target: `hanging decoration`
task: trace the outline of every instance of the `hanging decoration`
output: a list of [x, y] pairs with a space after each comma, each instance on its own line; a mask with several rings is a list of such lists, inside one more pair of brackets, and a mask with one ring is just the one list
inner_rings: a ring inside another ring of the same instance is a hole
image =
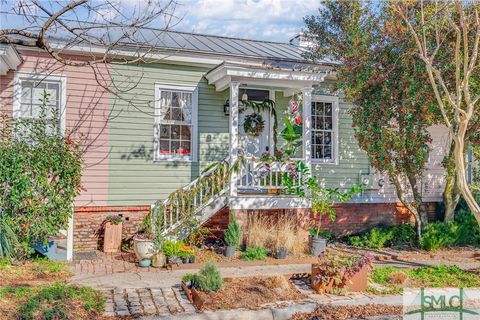
[[[273, 149], [276, 150], [277, 139], [278, 133], [278, 125], [277, 116], [275, 108], [275, 102], [271, 100], [267, 99], [262, 102], [248, 101], [250, 100], [241, 101], [241, 105], [239, 109], [239, 113], [245, 112], [246, 110], [250, 108], [259, 116], [263, 119], [259, 113], [263, 111], [268, 111], [271, 115], [273, 119]], [[263, 123], [262, 132], [265, 125], [265, 122], [263, 120]], [[244, 123], [244, 130], [245, 128], [245, 121]], [[247, 130], [244, 131], [248, 134]]]
[[245, 117], [244, 123], [243, 125], [245, 133], [246, 133], [251, 136], [256, 137], [260, 136], [264, 129], [265, 125], [265, 121], [261, 115], [257, 113], [253, 113], [246, 116]]
[[290, 112], [293, 116], [294, 123], [299, 126], [302, 124], [302, 114], [301, 114], [298, 102], [295, 98], [295, 96], [293, 96], [291, 100], [289, 102], [289, 110]]

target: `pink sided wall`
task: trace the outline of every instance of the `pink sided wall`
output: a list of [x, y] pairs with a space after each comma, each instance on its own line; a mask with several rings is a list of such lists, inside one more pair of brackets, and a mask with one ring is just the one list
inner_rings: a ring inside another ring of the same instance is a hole
[[[66, 97], [66, 124], [67, 132], [71, 132], [76, 137], [81, 137], [82, 145], [85, 150], [85, 162], [82, 183], [84, 190], [75, 202], [75, 206], [102, 206], [107, 204], [108, 178], [108, 128], [107, 124], [109, 108], [108, 94], [97, 82], [94, 76], [108, 77], [107, 65], [95, 65], [95, 70], [89, 66], [65, 66], [42, 52], [23, 50], [19, 52], [24, 60], [17, 71], [22, 72], [49, 74], [53, 76], [65, 76], [67, 84]], [[0, 76], [0, 109], [7, 110], [11, 115], [12, 109], [13, 97], [14, 71], [9, 71], [6, 76]], [[70, 61], [85, 61], [86, 57], [74, 56], [69, 56]]]

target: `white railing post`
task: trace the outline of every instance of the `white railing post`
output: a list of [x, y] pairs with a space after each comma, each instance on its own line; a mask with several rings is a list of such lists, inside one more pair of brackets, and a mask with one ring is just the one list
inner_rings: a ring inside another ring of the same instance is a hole
[[303, 152], [303, 158], [306, 165], [311, 173], [311, 138], [312, 134], [311, 129], [311, 119], [312, 87], [307, 87], [302, 89], [303, 101], [303, 106], [302, 110], [303, 114], [303, 147], [304, 145]]
[[[240, 82], [236, 81], [232, 81], [230, 84], [230, 120], [229, 124], [230, 142], [230, 167], [236, 162], [238, 158], [239, 136], [239, 98], [238, 98]], [[237, 184], [238, 176], [236, 172], [232, 172], [231, 176], [230, 185], [230, 196], [233, 197], [237, 196]]]

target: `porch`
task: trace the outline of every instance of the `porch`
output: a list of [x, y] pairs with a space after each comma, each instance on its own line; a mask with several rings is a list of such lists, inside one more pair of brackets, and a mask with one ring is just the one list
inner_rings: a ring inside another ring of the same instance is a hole
[[[301, 160], [311, 172], [312, 158], [311, 106], [313, 86], [322, 82], [328, 77], [335, 76], [328, 70], [311, 69], [308, 65], [296, 66], [292, 65], [276, 66], [256, 65], [236, 63], [222, 63], [210, 71], [205, 76], [209, 84], [214, 86], [216, 91], [229, 90], [228, 109], [229, 131], [228, 158], [213, 164], [187, 185], [174, 192], [166, 199], [152, 204], [152, 214], [161, 220], [160, 227], [165, 234], [177, 234], [182, 237], [182, 232], [188, 232], [183, 226], [187, 220], [194, 218], [202, 224], [223, 208], [227, 207], [234, 210], [296, 209], [309, 208], [311, 205], [307, 199], [285, 192], [284, 174], [291, 171], [291, 165], [294, 160]], [[282, 95], [287, 102], [292, 99], [296, 104], [295, 112], [299, 115], [297, 126], [301, 131], [299, 143], [301, 151], [286, 157], [278, 157], [275, 151], [282, 148], [277, 139], [278, 117], [284, 117], [276, 113], [275, 93]], [[262, 127], [256, 134], [249, 134], [245, 124], [249, 116], [261, 117]], [[293, 178], [292, 184], [301, 186], [303, 177], [299, 174]]]
[[[311, 147], [312, 138], [311, 127], [311, 108], [306, 106], [311, 106], [313, 86], [322, 82], [328, 77], [332, 76], [330, 71], [313, 69], [308, 65], [293, 65], [286, 63], [274, 63], [270, 65], [260, 64], [256, 65], [224, 62], [210, 71], [206, 75], [209, 84], [213, 85], [217, 91], [229, 90], [229, 157], [228, 162], [231, 167], [238, 167], [238, 171], [232, 171], [226, 193], [228, 200], [228, 206], [232, 209], [261, 209], [308, 208], [310, 204], [306, 200], [295, 196], [287, 195], [283, 192], [282, 175], [288, 171], [288, 161], [275, 158], [274, 152], [283, 148], [277, 143], [278, 134], [276, 127], [283, 116], [271, 108], [278, 108], [275, 104], [275, 92], [283, 92], [283, 97], [293, 98], [298, 95], [298, 104], [301, 133], [301, 149], [299, 153], [291, 156], [292, 160], [302, 160], [310, 171], [312, 162]], [[253, 137], [245, 131], [245, 114], [249, 113], [253, 114], [260, 113], [265, 119], [265, 127], [258, 137]], [[249, 102], [254, 100], [261, 101], [274, 101], [268, 111], [254, 110]], [[271, 157], [268, 162], [261, 158], [266, 155]], [[249, 90], [257, 91], [254, 96], [248, 94]], [[262, 98], [260, 91], [268, 92]], [[302, 177], [298, 176], [296, 181], [300, 183]]]

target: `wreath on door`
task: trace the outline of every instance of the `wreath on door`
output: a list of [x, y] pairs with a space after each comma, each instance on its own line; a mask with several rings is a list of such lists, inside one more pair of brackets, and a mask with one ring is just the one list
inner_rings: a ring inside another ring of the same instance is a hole
[[265, 122], [263, 118], [260, 114], [256, 113], [253, 113], [246, 116], [245, 117], [244, 121], [243, 126], [245, 133], [251, 136], [256, 137], [260, 136], [260, 135], [263, 131], [265, 126]]

